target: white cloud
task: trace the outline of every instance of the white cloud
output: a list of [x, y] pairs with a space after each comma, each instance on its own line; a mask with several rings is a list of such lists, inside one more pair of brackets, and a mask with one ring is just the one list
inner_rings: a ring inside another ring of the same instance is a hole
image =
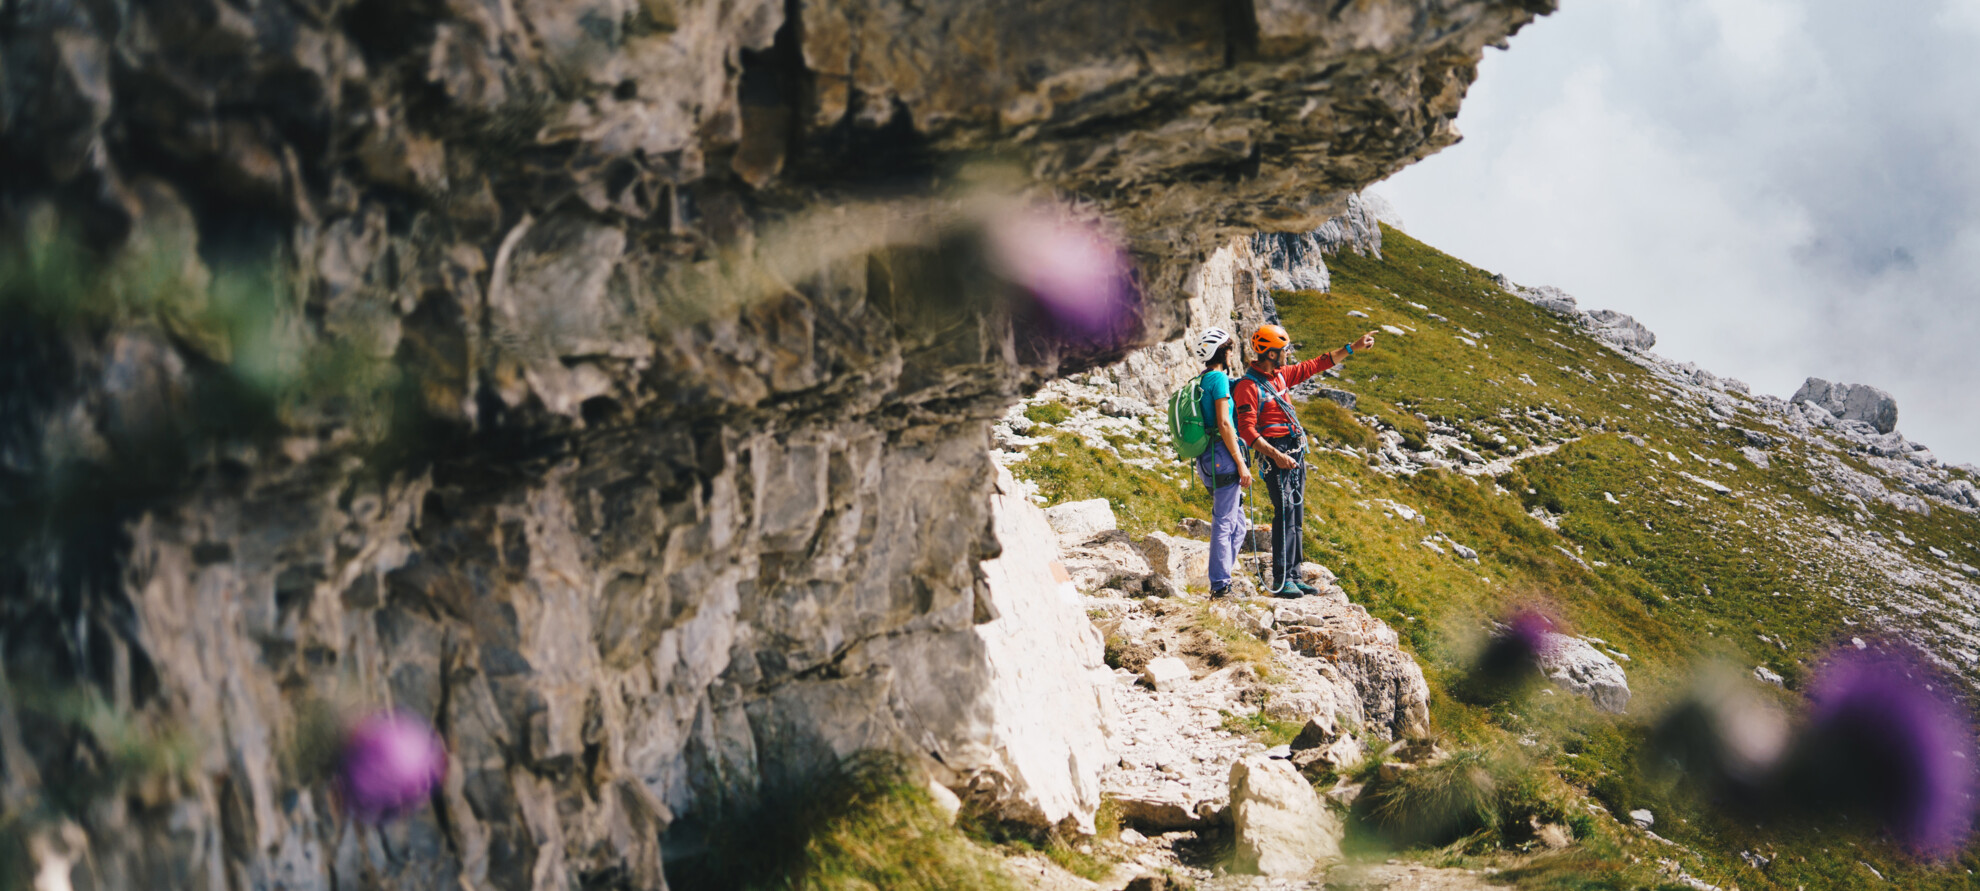
[[1874, 384], [1899, 396], [1902, 430], [1951, 460], [1980, 460], [1980, 388], [1948, 383], [1980, 380], [1980, 359], [1970, 345], [1980, 338], [1980, 163], [1980, 70], [1969, 61], [1980, 31], [1980, 0], [1959, 0], [1913, 14], [1841, 0], [1790, 3], [1779, 0], [1583, 0], [1531, 26], [1503, 53], [1489, 53], [1459, 121], [1466, 141], [1397, 175], [1382, 187], [1419, 238], [1526, 284], [1558, 284], [1588, 305], [1629, 311], [1659, 334], [1659, 350], [1785, 396], [1809, 375]]

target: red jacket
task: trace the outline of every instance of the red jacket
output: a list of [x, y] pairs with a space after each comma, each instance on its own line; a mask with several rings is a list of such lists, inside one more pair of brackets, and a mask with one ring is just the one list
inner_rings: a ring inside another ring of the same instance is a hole
[[[1261, 435], [1274, 438], [1287, 435], [1292, 431], [1293, 421], [1274, 399], [1266, 401], [1260, 406], [1260, 387], [1248, 373], [1236, 378], [1232, 385], [1235, 424], [1240, 442], [1247, 446], [1253, 445]], [[1314, 358], [1282, 368], [1266, 378], [1273, 388], [1282, 393], [1335, 365], [1330, 353], [1322, 353]]]

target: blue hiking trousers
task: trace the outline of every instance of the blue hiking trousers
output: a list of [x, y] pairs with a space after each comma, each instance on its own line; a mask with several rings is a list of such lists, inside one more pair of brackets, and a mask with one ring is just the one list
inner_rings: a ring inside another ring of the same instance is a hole
[[1241, 488], [1237, 481], [1238, 464], [1222, 441], [1213, 441], [1211, 448], [1196, 460], [1196, 464], [1200, 479], [1213, 493], [1213, 513], [1209, 554], [1209, 580], [1213, 590], [1229, 585], [1249, 525], [1241, 509]]

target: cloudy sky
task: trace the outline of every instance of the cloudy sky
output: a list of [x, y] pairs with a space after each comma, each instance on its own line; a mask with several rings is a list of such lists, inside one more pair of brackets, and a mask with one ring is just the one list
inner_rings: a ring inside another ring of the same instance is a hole
[[1632, 314], [1658, 334], [1657, 353], [1747, 381], [1758, 391], [1788, 397], [1807, 376], [1872, 384], [1898, 397], [1901, 432], [1949, 462], [1980, 462], [1980, 0], [1926, 0], [1888, 5], [1846, 0], [1564, 0], [1562, 9], [1512, 37], [1510, 51], [1489, 50], [1458, 121], [1464, 141], [1375, 187], [1396, 205], [1411, 235], [1525, 285], [1555, 284], [1577, 297], [1584, 309], [1611, 308]]

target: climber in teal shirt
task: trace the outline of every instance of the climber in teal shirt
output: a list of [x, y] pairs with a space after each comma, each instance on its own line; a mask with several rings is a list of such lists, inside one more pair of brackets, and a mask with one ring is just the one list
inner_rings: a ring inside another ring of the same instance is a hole
[[1213, 493], [1213, 512], [1209, 559], [1209, 579], [1213, 598], [1229, 594], [1232, 574], [1248, 526], [1241, 509], [1241, 491], [1253, 482], [1238, 440], [1233, 415], [1229, 372], [1234, 366], [1230, 354], [1238, 347], [1229, 333], [1214, 326], [1202, 335], [1192, 352], [1205, 369], [1201, 376], [1203, 417], [1214, 432], [1211, 445], [1197, 460], [1197, 469], [1203, 482]]

